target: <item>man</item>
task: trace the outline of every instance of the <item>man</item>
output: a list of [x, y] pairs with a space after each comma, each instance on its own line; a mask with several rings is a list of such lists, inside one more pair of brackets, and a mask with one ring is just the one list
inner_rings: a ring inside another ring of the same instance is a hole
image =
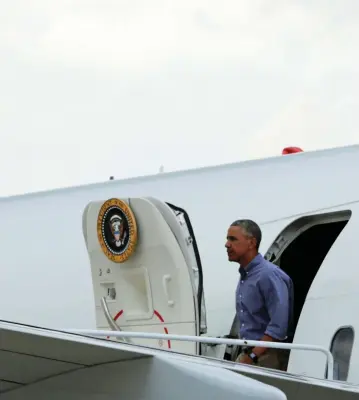
[[[236, 290], [236, 307], [237, 319], [240, 324], [239, 331], [241, 339], [265, 341], [286, 341], [291, 333], [290, 329], [293, 305], [293, 283], [287, 274], [278, 267], [270, 262], [265, 260], [258, 251], [262, 236], [259, 226], [253, 220], [238, 220], [233, 222], [228, 230], [226, 246], [229, 261], [240, 263], [239, 273], [241, 277]], [[241, 363], [257, 365], [268, 368], [286, 370], [290, 351], [258, 347], [251, 348], [243, 347], [236, 361]]]

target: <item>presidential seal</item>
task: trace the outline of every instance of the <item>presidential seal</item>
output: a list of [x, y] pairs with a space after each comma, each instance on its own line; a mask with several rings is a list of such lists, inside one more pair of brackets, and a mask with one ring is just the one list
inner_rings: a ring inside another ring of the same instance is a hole
[[102, 206], [99, 212], [97, 222], [97, 234], [100, 245], [105, 255], [112, 261], [118, 263], [123, 263], [132, 255], [135, 250], [137, 242], [137, 226], [135, 217], [130, 207], [123, 201], [119, 199], [113, 198], [106, 201]]

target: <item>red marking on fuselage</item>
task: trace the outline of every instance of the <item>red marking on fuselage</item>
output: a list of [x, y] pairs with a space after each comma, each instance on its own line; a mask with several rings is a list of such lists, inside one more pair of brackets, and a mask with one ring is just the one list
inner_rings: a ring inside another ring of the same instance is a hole
[[[154, 313], [156, 316], [160, 321], [160, 322], [165, 323], [165, 322], [161, 314], [156, 310], [154, 310]], [[121, 317], [124, 311], [122, 310], [121, 310], [115, 315], [114, 320], [114, 321], [118, 321], [116, 320]], [[164, 329], [165, 334], [167, 334], [169, 333], [167, 327], [162, 328]], [[171, 347], [171, 341], [169, 340], [167, 340], [169, 350]], [[111, 336], [107, 336], [107, 339], [111, 338], [109, 337]]]

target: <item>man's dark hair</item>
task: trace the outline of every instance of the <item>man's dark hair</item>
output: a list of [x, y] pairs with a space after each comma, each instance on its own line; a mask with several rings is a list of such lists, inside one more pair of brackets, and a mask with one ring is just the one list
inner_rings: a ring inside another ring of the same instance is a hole
[[261, 230], [257, 223], [256, 224], [253, 220], [245, 219], [240, 219], [242, 220], [237, 220], [232, 223], [231, 226], [237, 226], [241, 228], [244, 232], [244, 234], [248, 237], [252, 237], [256, 239], [256, 249], [258, 250], [260, 246], [262, 235]]

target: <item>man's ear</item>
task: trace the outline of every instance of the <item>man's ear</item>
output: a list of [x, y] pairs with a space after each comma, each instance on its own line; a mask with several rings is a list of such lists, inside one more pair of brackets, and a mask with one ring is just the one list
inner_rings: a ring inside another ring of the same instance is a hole
[[256, 248], [257, 246], [257, 240], [254, 238], [252, 238], [251, 243], [252, 248]]

